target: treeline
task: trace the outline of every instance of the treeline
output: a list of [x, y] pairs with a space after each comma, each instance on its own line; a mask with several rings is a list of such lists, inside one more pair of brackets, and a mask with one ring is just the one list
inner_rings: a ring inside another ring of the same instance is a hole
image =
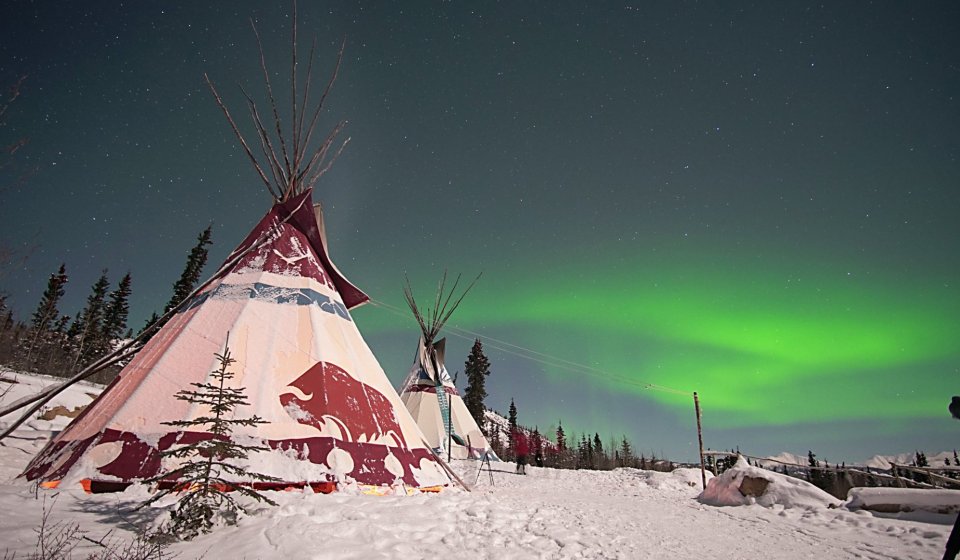
[[493, 451], [504, 461], [517, 461], [518, 449], [527, 451], [527, 463], [536, 466], [567, 469], [611, 470], [625, 467], [668, 472], [677, 467], [673, 462], [659, 458], [652, 454], [648, 457], [643, 453], [637, 453], [634, 446], [624, 434], [618, 439], [611, 438], [605, 445], [598, 432], [566, 433], [560, 420], [552, 441], [536, 427], [531, 428], [519, 425], [517, 421], [517, 406], [512, 398], [505, 426], [491, 421], [485, 422], [484, 430]]
[[[129, 303], [133, 286], [132, 274], [126, 273], [115, 285], [111, 282], [106, 268], [91, 287], [83, 308], [72, 315], [62, 313], [61, 306], [69, 280], [66, 264], [61, 264], [58, 270], [51, 274], [35, 310], [27, 321], [18, 320], [7, 303], [7, 297], [0, 293], [0, 363], [15, 369], [62, 377], [69, 377], [111, 352], [125, 340], [135, 336], [129, 325]], [[211, 228], [209, 227], [197, 237], [197, 245], [190, 251], [184, 271], [174, 286], [174, 292], [163, 313], [171, 309], [192, 292], [199, 281], [207, 258], [207, 246], [211, 244]], [[123, 363], [97, 373], [88, 380], [106, 384], [116, 376]], [[157, 320], [160, 314], [155, 313], [139, 333], [151, 328], [144, 340], [159, 328]]]

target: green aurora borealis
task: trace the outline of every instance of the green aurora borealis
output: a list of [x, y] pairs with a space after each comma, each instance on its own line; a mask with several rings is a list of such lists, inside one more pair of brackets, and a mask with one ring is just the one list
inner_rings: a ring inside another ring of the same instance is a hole
[[[602, 370], [588, 375], [592, 381], [612, 391], [631, 391], [684, 409], [688, 406], [669, 393], [645, 389], [647, 383], [699, 394], [710, 403], [712, 415], [726, 427], [762, 422], [782, 425], [811, 420], [853, 420], [873, 417], [878, 402], [884, 402], [888, 415], [897, 418], [940, 416], [960, 345], [960, 306], [943, 280], [898, 278], [894, 274], [864, 279], [819, 263], [794, 263], [789, 267], [770, 267], [675, 254], [658, 262], [619, 264], [619, 274], [602, 273], [590, 278], [539, 278], [533, 269], [521, 286], [496, 297], [496, 305], [481, 305], [468, 299], [453, 322], [463, 329], [510, 327], [526, 332], [523, 346]], [[568, 368], [543, 366], [543, 372], [563, 380], [575, 375]], [[604, 272], [604, 266], [580, 262], [577, 267]], [[925, 391], [912, 389], [920, 383]]]

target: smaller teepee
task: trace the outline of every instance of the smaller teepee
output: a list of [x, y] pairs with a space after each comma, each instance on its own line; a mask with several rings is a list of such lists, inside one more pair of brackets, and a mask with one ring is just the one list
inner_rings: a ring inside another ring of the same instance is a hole
[[459, 275], [451, 290], [445, 294], [446, 273], [439, 285], [433, 309], [428, 307], [424, 313], [417, 304], [408, 281], [404, 291], [407, 302], [421, 329], [421, 335], [413, 366], [401, 389], [401, 399], [425, 436], [427, 444], [439, 453], [454, 458], [481, 458], [486, 453], [492, 453], [488, 442], [467, 408], [444, 364], [445, 339], [436, 340], [438, 334], [474, 283], [471, 283], [454, 302], [453, 297], [460, 279]]

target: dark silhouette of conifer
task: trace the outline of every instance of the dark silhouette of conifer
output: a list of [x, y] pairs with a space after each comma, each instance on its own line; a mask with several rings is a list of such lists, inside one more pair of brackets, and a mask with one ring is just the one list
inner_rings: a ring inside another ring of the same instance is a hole
[[104, 339], [103, 326], [106, 304], [105, 302], [109, 285], [106, 269], [92, 287], [85, 306], [81, 312], [76, 323], [76, 328], [70, 327], [76, 334], [71, 342], [74, 347], [74, 353], [73, 370], [86, 365], [107, 353], [108, 344]]
[[622, 437], [619, 453], [620, 454], [619, 461], [619, 466], [624, 467], [630, 467], [634, 466], [634, 460], [632, 446], [624, 434]]
[[197, 244], [192, 248], [181, 276], [174, 285], [174, 293], [164, 309], [164, 313], [171, 310], [192, 293], [200, 280], [203, 268], [206, 263], [208, 256], [207, 246], [212, 244], [211, 238], [212, 226], [208, 226], [197, 238]]
[[104, 333], [106, 341], [111, 344], [115, 341], [122, 338], [127, 330], [127, 321], [129, 313], [129, 298], [132, 292], [131, 287], [132, 282], [130, 273], [127, 273], [120, 281], [117, 288], [110, 294], [104, 316]]
[[484, 401], [487, 396], [485, 385], [486, 377], [490, 375], [490, 362], [484, 354], [480, 339], [476, 339], [465, 363], [465, 372], [468, 384], [465, 390], [463, 401], [466, 407], [479, 427], [484, 425], [484, 414], [485, 408]]
[[[161, 490], [143, 505], [148, 505], [174, 492], [178, 491], [181, 495], [166, 531], [186, 541], [212, 530], [218, 516], [227, 524], [234, 524], [239, 511], [247, 511], [228, 493], [234, 491], [243, 496], [274, 505], [273, 501], [256, 491], [250, 483], [280, 480], [274, 477], [252, 472], [237, 463], [246, 459], [249, 453], [270, 450], [263, 446], [239, 444], [231, 439], [233, 429], [238, 426], [252, 426], [268, 423], [259, 417], [237, 418], [233, 416], [236, 407], [249, 404], [242, 388], [232, 388], [225, 385], [235, 376], [227, 370], [234, 362], [227, 342], [223, 354], [215, 354], [221, 366], [213, 372], [211, 382], [190, 384], [197, 389], [177, 392], [176, 399], [209, 408], [209, 414], [190, 420], [169, 421], [164, 424], [183, 429], [203, 429], [211, 437], [196, 442], [173, 447], [161, 453], [163, 459], [181, 459], [186, 461], [173, 470], [149, 479], [148, 483], [174, 482], [172, 486]], [[249, 483], [237, 483], [236, 479], [246, 479]]]
[[207, 246], [212, 244], [211, 238], [212, 226], [208, 226], [205, 230], [198, 235], [196, 244], [189, 253], [185, 267], [180, 277], [174, 285], [173, 293], [162, 314], [153, 313], [141, 331], [146, 333], [143, 343], [147, 341], [165, 324], [159, 321], [160, 317], [178, 305], [192, 293], [201, 279], [202, 270], [206, 263], [208, 255]]
[[602, 469], [606, 468], [605, 463], [605, 459], [606, 459], [601, 439], [598, 433], [595, 433], [592, 447], [594, 454], [594, 468], [598, 469]]
[[31, 363], [42, 346], [49, 342], [49, 334], [60, 319], [60, 313], [58, 307], [60, 300], [65, 293], [65, 286], [68, 281], [68, 277], [65, 270], [65, 264], [61, 264], [58, 271], [49, 277], [47, 286], [35, 311], [32, 316], [30, 332], [24, 352], [27, 367], [31, 367]]

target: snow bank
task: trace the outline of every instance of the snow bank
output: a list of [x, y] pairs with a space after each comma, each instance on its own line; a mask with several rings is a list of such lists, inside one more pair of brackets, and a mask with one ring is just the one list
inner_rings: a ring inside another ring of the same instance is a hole
[[736, 465], [719, 476], [708, 481], [707, 487], [698, 498], [701, 503], [716, 506], [736, 506], [757, 504], [766, 507], [778, 504], [786, 508], [796, 507], [810, 509], [823, 508], [839, 504], [838, 500], [822, 490], [805, 481], [749, 465], [741, 455]]
[[[69, 412], [74, 415], [96, 398], [103, 389], [101, 385], [80, 381], [38, 411], [38, 414], [26, 422], [23, 426], [40, 431], [60, 431], [74, 419], [64, 414], [50, 414], [46, 420], [42, 418], [45, 412], [57, 409]], [[0, 367], [0, 403], [9, 404], [25, 397], [33, 396], [48, 387], [61, 384], [66, 379], [32, 374], [24, 374]], [[24, 410], [18, 410], [0, 418], [0, 428], [5, 428], [22, 414]]]
[[[253, 515], [242, 515], [237, 526], [223, 528], [189, 542], [175, 542], [168, 552], [185, 559], [281, 558], [285, 560], [313, 560], [320, 558], [356, 560], [431, 559], [448, 557], [484, 560], [557, 558], [563, 560], [750, 558], [781, 560], [824, 558], [835, 560], [879, 559], [920, 560], [940, 557], [955, 515], [931, 513], [881, 515], [865, 510], [784, 507], [715, 508], [698, 503], [700, 470], [682, 468], [670, 473], [625, 469], [609, 471], [561, 470], [528, 466], [526, 476], [514, 474], [514, 464], [495, 462], [488, 468], [475, 461], [454, 461], [451, 466], [474, 489], [470, 492], [450, 488], [438, 494], [370, 496], [353, 487], [327, 496], [310, 491], [268, 492], [279, 507], [251, 504]], [[110, 537], [130, 541], [135, 527], [157, 527], [169, 509], [169, 501], [138, 510], [151, 489], [135, 484], [122, 493], [87, 495], [78, 490], [40, 491], [17, 476], [31, 458], [43, 447], [64, 417], [53, 422], [37, 421], [21, 427], [0, 445], [0, 510], [16, 513], [0, 517], [0, 556], [24, 558], [36, 552], [37, 528], [47, 514], [49, 527], [59, 523], [74, 524], [94, 541]], [[801, 492], [778, 474], [742, 465], [708, 483], [712, 493], [725, 487], [738, 493], [735, 474], [768, 478], [768, 492], [783, 487], [785, 504], [797, 505]], [[51, 402], [71, 408], [88, 402], [95, 388], [75, 385]], [[73, 558], [84, 558], [104, 551], [90, 541], [80, 541]], [[42, 386], [53, 380], [16, 375], [20, 382]]]
[[924, 511], [939, 513], [957, 513], [960, 509], [960, 491], [943, 489], [875, 488], [852, 488], [849, 493], [846, 507], [851, 510], [862, 509], [880, 512], [892, 513], [899, 512]]

